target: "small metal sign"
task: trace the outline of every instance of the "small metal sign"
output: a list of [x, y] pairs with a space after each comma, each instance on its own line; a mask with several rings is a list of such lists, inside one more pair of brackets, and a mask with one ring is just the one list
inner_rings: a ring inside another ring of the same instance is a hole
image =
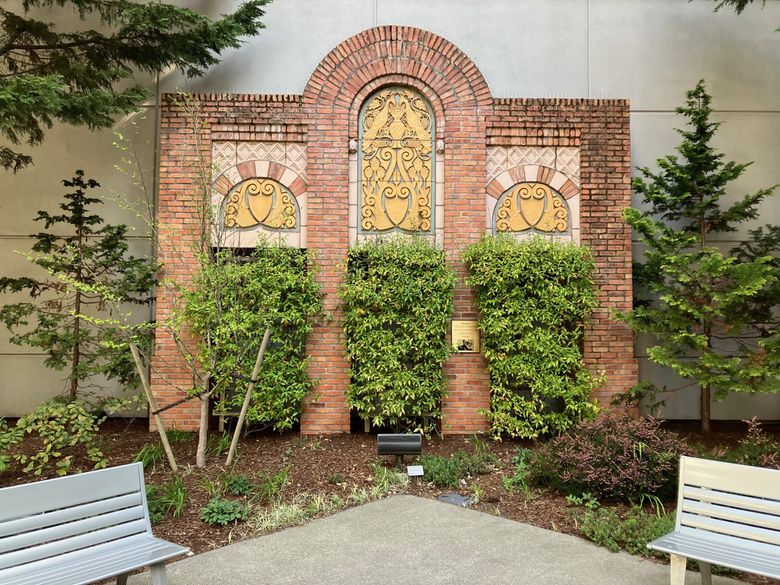
[[424, 474], [423, 465], [408, 465], [407, 468], [407, 475], [410, 477], [422, 477]]
[[455, 350], [460, 353], [480, 352], [480, 339], [478, 325], [477, 321], [473, 320], [452, 320], [452, 343]]

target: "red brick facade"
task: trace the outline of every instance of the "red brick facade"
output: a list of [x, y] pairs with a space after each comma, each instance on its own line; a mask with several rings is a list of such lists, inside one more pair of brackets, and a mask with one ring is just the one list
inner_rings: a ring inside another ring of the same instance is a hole
[[[631, 235], [620, 214], [631, 203], [628, 102], [621, 100], [494, 99], [477, 66], [454, 45], [434, 34], [414, 28], [387, 26], [367, 30], [341, 43], [320, 62], [301, 96], [201, 94], [190, 98], [198, 107], [185, 107], [168, 95], [162, 105], [160, 177], [160, 260], [165, 264], [164, 276], [185, 287], [190, 282], [199, 230], [197, 204], [210, 163], [212, 141], [262, 141], [303, 143], [307, 148], [308, 249], [315, 251], [327, 309], [334, 319], [317, 327], [308, 340], [312, 377], [319, 380], [316, 398], [305, 404], [301, 427], [303, 433], [349, 432], [349, 412], [344, 395], [349, 382], [337, 291], [348, 246], [349, 141], [357, 138], [358, 110], [374, 89], [391, 84], [413, 86], [428, 99], [436, 117], [436, 138], [444, 141], [444, 249], [460, 280], [455, 295], [455, 319], [477, 319], [472, 290], [464, 285], [465, 269], [460, 259], [462, 249], [485, 233], [486, 151], [493, 146], [576, 147], [580, 149], [581, 241], [591, 247], [597, 262], [601, 303], [586, 338], [585, 353], [589, 365], [607, 374], [607, 382], [597, 397], [604, 402], [635, 383], [637, 373], [632, 354], [632, 337], [625, 325], [610, 320], [610, 311], [631, 308]], [[444, 405], [444, 432], [467, 433], [486, 430], [486, 420], [478, 411], [489, 406], [489, 378], [480, 354], [455, 353], [445, 367], [450, 391]], [[154, 350], [152, 383], [159, 402], [166, 405], [180, 396], [178, 389], [192, 386], [192, 375], [181, 359], [174, 338], [161, 331]], [[198, 407], [194, 401], [165, 413], [167, 419], [184, 429], [195, 427]], [[169, 317], [176, 301], [174, 287], [163, 286], [158, 293], [157, 315], [161, 321]]]

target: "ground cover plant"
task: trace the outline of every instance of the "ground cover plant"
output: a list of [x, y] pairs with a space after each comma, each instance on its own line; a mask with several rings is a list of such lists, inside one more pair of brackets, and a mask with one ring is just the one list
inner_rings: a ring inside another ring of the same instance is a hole
[[101, 422], [105, 419], [90, 412], [85, 405], [79, 402], [67, 402], [59, 400], [46, 401], [32, 412], [25, 415], [18, 419], [15, 425], [10, 426], [0, 418], [0, 472], [7, 470], [13, 461], [19, 464], [23, 472], [39, 476], [55, 469], [57, 475], [64, 475], [74, 470], [93, 468], [99, 469], [107, 466], [108, 462], [101, 449], [98, 432]]
[[593, 260], [585, 247], [538, 237], [522, 241], [506, 236], [486, 236], [480, 242], [469, 247], [464, 255], [468, 270], [467, 283], [475, 288], [483, 350], [491, 380], [489, 418], [492, 433], [496, 436], [531, 438], [564, 431], [582, 419], [592, 417], [598, 409], [590, 397], [599, 380], [584, 365], [582, 351], [584, 327], [596, 303]]
[[346, 394], [349, 404], [368, 425], [412, 432], [432, 433], [441, 415], [441, 403], [446, 391], [442, 366], [452, 351], [446, 337], [448, 322], [453, 309], [454, 273], [446, 265], [444, 251], [433, 246], [423, 239], [394, 239], [387, 241], [372, 241], [356, 245], [349, 250], [346, 280], [340, 292], [344, 307], [344, 328], [346, 336], [346, 351], [351, 361], [350, 372], [351, 380]]

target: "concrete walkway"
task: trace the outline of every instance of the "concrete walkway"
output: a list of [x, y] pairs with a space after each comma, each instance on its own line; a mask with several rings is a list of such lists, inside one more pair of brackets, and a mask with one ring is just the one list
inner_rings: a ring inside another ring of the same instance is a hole
[[[253, 585], [270, 584], [353, 585], [376, 584], [399, 585], [441, 584], [594, 585], [665, 585], [669, 583], [669, 566], [643, 560], [623, 553], [612, 553], [581, 539], [427, 499], [410, 496], [395, 496], [313, 521], [308, 524], [221, 548], [174, 563], [168, 567], [168, 585]], [[148, 573], [129, 579], [131, 585], [148, 584]], [[701, 583], [699, 573], [689, 573], [685, 584]], [[737, 584], [734, 580], [715, 577], [714, 585]]]

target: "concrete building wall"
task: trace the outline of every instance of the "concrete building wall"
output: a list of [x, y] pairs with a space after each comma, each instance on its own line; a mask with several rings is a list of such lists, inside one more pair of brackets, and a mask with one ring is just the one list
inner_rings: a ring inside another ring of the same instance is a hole
[[[768, 0], [763, 10], [758, 2], [739, 16], [729, 10], [713, 13], [711, 0], [426, 0], [277, 0], [267, 8], [266, 30], [239, 50], [227, 52], [222, 63], [202, 79], [186, 80], [177, 71], [161, 76], [160, 91], [263, 93], [301, 93], [312, 71], [331, 48], [357, 32], [379, 24], [410, 25], [430, 30], [453, 42], [477, 64], [495, 96], [623, 98], [631, 99], [632, 164], [651, 165], [677, 144], [675, 107], [681, 104], [685, 91], [702, 78], [707, 80], [722, 127], [717, 143], [729, 158], [756, 163], [731, 189], [735, 195], [780, 182], [780, 170], [776, 163], [780, 150], [780, 55], [780, 1]], [[82, 129], [54, 127], [43, 146], [34, 151], [36, 165], [17, 175], [0, 175], [0, 264], [5, 274], [22, 275], [27, 265], [12, 251], [27, 249], [36, 209], [55, 206], [62, 191], [59, 182], [79, 167], [111, 189], [139, 197], [127, 176], [113, 169], [122, 162], [110, 132], [92, 133]], [[0, 331], [0, 414], [15, 415], [64, 388], [63, 376], [42, 368], [43, 357], [7, 343], [7, 335]], [[736, 396], [714, 406], [716, 418], [780, 418], [780, 398]], [[139, 123], [137, 149], [147, 171], [152, 172], [156, 103], [149, 103], [146, 120]], [[696, 417], [696, 398], [691, 392], [674, 395], [663, 414], [674, 419]], [[637, 345], [640, 373], [662, 385], [676, 383], [670, 375], [648, 363], [641, 343]], [[187, 5], [213, 15], [228, 11], [237, 1], [221, 2], [190, 1]], [[780, 221], [780, 199], [764, 203], [762, 222]], [[134, 216], [106, 205], [106, 216], [113, 221], [136, 222]], [[58, 12], [45, 20], [69, 18]], [[142, 229], [138, 231], [138, 245], [143, 247]], [[154, 80], [144, 80], [155, 90]]]

